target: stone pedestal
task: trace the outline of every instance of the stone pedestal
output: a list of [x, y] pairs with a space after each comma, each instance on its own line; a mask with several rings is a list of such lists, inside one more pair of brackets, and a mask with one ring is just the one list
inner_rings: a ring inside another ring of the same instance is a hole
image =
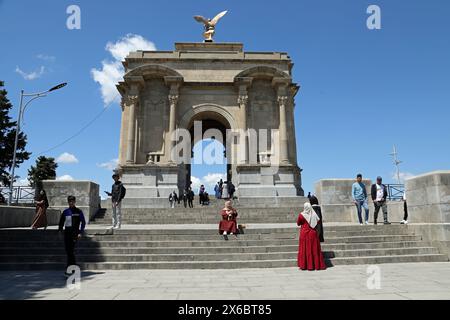
[[66, 181], [44, 180], [43, 183], [43, 187], [47, 194], [49, 202], [50, 208], [63, 211], [64, 209], [68, 208], [67, 197], [72, 195], [76, 197], [76, 206], [82, 210], [86, 219], [90, 221], [98, 211], [100, 207], [99, 185], [90, 181]]
[[436, 171], [417, 176], [410, 179], [406, 180], [406, 192], [409, 218], [410, 222], [439, 223], [450, 223], [450, 170], [446, 171]]
[[141, 207], [146, 204], [150, 207], [165, 207], [165, 203], [168, 202], [168, 198], [171, 192], [175, 190], [178, 194], [178, 186], [179, 166], [174, 164], [160, 165], [155, 164], [151, 165], [130, 165], [122, 166], [120, 172], [122, 181], [126, 188], [126, 197], [123, 201], [123, 207]]
[[300, 171], [298, 167], [288, 165], [277, 167], [273, 167], [269, 165], [239, 165], [237, 168], [238, 179], [237, 188], [237, 193], [238, 197], [288, 197], [303, 196], [303, 191], [300, 184]]

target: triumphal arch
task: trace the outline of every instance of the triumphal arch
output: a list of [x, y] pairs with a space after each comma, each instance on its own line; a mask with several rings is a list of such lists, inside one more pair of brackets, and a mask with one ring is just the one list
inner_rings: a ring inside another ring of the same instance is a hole
[[220, 140], [226, 149], [227, 179], [233, 182], [237, 190], [237, 196], [242, 198], [253, 197], [275, 198], [304, 196], [301, 186], [301, 170], [297, 163], [297, 155], [294, 117], [295, 97], [300, 88], [292, 79], [293, 63], [286, 52], [245, 52], [242, 43], [175, 43], [175, 51], [139, 51], [130, 53], [124, 61], [125, 73], [124, 80], [117, 87], [122, 97], [122, 111], [119, 158], [119, 171], [127, 188], [127, 205], [134, 203], [137, 207], [156, 206], [167, 202], [168, 195], [174, 190], [182, 190], [190, 186], [192, 148], [197, 141], [207, 138]]

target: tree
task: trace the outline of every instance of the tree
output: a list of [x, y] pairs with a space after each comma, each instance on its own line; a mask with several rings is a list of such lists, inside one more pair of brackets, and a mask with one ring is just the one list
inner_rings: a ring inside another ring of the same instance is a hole
[[36, 166], [32, 166], [28, 171], [28, 179], [32, 187], [37, 187], [39, 190], [41, 187], [41, 182], [44, 180], [56, 180], [56, 170], [58, 166], [54, 158], [50, 157], [40, 156], [36, 161]]
[[[4, 82], [0, 80], [0, 184], [7, 186], [9, 186], [11, 181], [10, 173], [9, 173], [12, 167], [14, 147], [17, 121], [11, 121], [11, 117], [8, 115], [10, 110], [12, 109], [12, 105], [7, 98], [7, 92], [4, 88]], [[22, 163], [30, 158], [31, 153], [26, 151], [25, 149], [27, 142], [27, 136], [21, 132], [18, 138], [18, 144], [16, 154], [16, 169]]]

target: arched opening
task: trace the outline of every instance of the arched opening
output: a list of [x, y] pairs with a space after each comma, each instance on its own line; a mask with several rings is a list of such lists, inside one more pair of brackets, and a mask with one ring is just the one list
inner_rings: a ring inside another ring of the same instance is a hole
[[187, 129], [189, 131], [191, 139], [191, 160], [190, 164], [186, 164], [184, 174], [186, 187], [192, 187], [196, 193], [201, 184], [205, 185], [208, 193], [213, 197], [215, 184], [221, 179], [225, 182], [233, 180], [231, 152], [228, 152], [231, 147], [227, 145], [227, 130], [232, 128], [227, 119], [222, 115], [213, 111], [204, 111], [194, 115], [189, 122]]

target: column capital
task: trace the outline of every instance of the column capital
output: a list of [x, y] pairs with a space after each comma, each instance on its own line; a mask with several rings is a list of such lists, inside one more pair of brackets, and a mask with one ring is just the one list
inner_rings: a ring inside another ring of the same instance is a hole
[[240, 107], [245, 106], [246, 106], [249, 98], [248, 95], [244, 94], [240, 94], [238, 97], [237, 101]]
[[177, 94], [169, 94], [168, 98], [170, 103], [170, 105], [175, 105], [177, 104], [179, 99], [179, 95]]
[[130, 94], [129, 94], [122, 98], [121, 104], [122, 108], [122, 109], [132, 106], [132, 105], [137, 106], [139, 105], [139, 95], [135, 94], [136, 95]]
[[279, 95], [277, 98], [277, 100], [280, 106], [285, 106], [289, 98], [287, 95]]

